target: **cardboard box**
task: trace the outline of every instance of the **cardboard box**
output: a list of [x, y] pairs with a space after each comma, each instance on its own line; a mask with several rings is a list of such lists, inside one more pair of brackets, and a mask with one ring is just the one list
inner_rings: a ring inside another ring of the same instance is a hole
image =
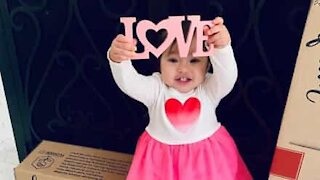
[[123, 180], [125, 179], [131, 163], [132, 155], [121, 153], [77, 146], [48, 141], [44, 141], [39, 144], [15, 170], [15, 174], [16, 180], [100, 180], [104, 179], [109, 180]]
[[311, 3], [309, 12], [301, 42], [294, 73], [281, 126], [276, 149], [274, 155], [269, 178], [270, 180], [283, 179], [296, 179], [307, 180], [320, 179], [320, 19], [320, 0], [314, 0]]

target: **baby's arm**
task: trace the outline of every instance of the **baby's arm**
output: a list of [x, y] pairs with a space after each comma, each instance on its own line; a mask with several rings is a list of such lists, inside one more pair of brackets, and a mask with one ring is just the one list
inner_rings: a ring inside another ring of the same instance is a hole
[[109, 62], [110, 67], [115, 81], [120, 89], [125, 93], [131, 97], [143, 103], [147, 106], [149, 106], [153, 103], [157, 96], [159, 92], [160, 82], [156, 77], [152, 76], [145, 76], [138, 73], [132, 65], [132, 62], [129, 60], [135, 55], [136, 45], [135, 40], [129, 39], [122, 35], [118, 35], [113, 41], [108, 51], [107, 55]]
[[208, 77], [204, 83], [204, 87], [208, 94], [214, 101], [218, 102], [231, 91], [236, 81], [238, 73], [236, 62], [234, 56], [233, 50], [231, 46], [231, 40], [230, 35], [227, 29], [223, 23], [223, 19], [220, 17], [213, 19], [213, 26], [209, 28], [207, 26], [204, 30], [206, 35], [208, 35], [208, 39], [207, 44], [214, 44], [215, 50], [213, 56], [210, 56], [210, 61], [213, 67], [213, 74]]

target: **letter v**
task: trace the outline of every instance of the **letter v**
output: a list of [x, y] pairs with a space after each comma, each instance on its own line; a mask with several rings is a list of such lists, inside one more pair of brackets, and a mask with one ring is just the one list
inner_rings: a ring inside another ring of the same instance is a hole
[[179, 52], [181, 57], [187, 57], [189, 52], [190, 44], [191, 46], [192, 39], [195, 29], [200, 21], [200, 16], [198, 15], [192, 15], [194, 16], [190, 16], [186, 17], [191, 21], [186, 39], [185, 41], [183, 30], [181, 25], [179, 28], [175, 28], [175, 31], [177, 43]]

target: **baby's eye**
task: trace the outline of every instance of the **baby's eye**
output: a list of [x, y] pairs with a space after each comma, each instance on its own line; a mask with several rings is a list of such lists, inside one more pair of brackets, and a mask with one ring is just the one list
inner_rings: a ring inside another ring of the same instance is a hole
[[200, 59], [194, 58], [190, 60], [190, 63], [196, 63], [200, 62]]
[[172, 63], [174, 63], [178, 62], [178, 60], [174, 58], [169, 58], [168, 61]]

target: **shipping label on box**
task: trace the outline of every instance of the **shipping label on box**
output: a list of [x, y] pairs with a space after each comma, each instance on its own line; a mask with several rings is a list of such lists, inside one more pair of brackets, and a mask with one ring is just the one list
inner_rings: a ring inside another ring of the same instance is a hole
[[47, 141], [43, 141], [33, 151], [15, 170], [15, 174], [16, 180], [101, 180], [105, 179], [108, 180], [125, 180], [132, 160], [132, 155], [121, 153], [77, 146]]
[[279, 134], [277, 145], [274, 155], [270, 173], [269, 179], [273, 180], [280, 179], [296, 179], [307, 180], [320, 179], [320, 4], [319, 0], [314, 0], [311, 3], [300, 47], [288, 97]]

